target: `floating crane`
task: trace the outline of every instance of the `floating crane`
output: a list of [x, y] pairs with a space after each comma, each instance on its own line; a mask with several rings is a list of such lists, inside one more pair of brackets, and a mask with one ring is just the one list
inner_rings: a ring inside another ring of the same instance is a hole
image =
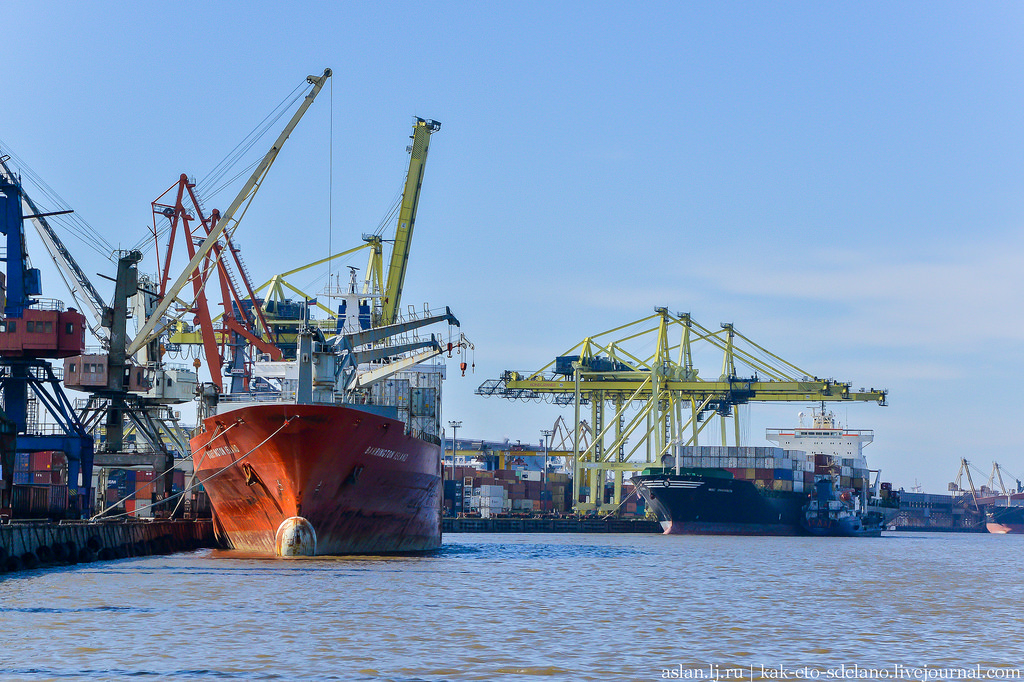
[[[721, 428], [721, 445], [727, 445], [729, 416], [733, 418], [735, 444], [740, 442], [740, 421], [735, 407], [752, 402], [798, 401], [803, 402], [868, 401], [886, 405], [886, 390], [855, 391], [850, 384], [814, 376], [761, 347], [726, 323], [717, 332], [700, 325], [687, 313], [671, 314], [666, 307], [657, 307], [652, 315], [585, 339], [532, 374], [506, 370], [499, 379], [486, 380], [476, 391], [478, 395], [503, 397], [512, 400], [548, 400], [559, 405], [574, 405], [576, 428], [572, 431], [579, 435], [583, 407], [589, 403], [593, 436], [591, 443], [584, 447], [576, 437], [573, 450], [574, 496], [579, 511], [597, 510], [601, 505], [606, 474], [614, 474], [614, 506], [620, 504], [623, 473], [660, 460], [672, 445], [697, 445], [699, 436], [717, 415]], [[722, 371], [717, 378], [703, 379], [694, 364], [694, 346], [700, 344], [723, 352]], [[679, 341], [670, 341], [670, 332], [679, 333]], [[752, 373], [743, 377], [738, 372], [742, 366]], [[642, 454], [644, 465], [633, 459]], [[628, 448], [630, 438], [636, 442]]]

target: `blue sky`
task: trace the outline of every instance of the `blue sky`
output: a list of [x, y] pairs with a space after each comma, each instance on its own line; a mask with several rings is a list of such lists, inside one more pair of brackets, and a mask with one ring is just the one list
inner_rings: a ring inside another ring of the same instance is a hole
[[[447, 383], [446, 418], [463, 420], [460, 436], [535, 441], [561, 412], [552, 406], [512, 404], [473, 395], [477, 385], [506, 369], [535, 370], [584, 337], [648, 315], [655, 305], [688, 312], [708, 328], [727, 321], [769, 349], [818, 375], [890, 389], [890, 406], [844, 405], [838, 415], [852, 427], [875, 429], [868, 459], [897, 484], [942, 492], [965, 456], [987, 472], [993, 459], [1024, 475], [1019, 422], [1022, 405], [1022, 277], [1024, 53], [1024, 7], [1015, 3], [295, 3], [36, 3], [5, 5], [0, 138], [113, 245], [132, 246], [146, 236], [151, 202], [184, 172], [202, 178], [305, 77], [331, 66], [335, 76], [287, 144], [240, 228], [239, 239], [254, 279], [262, 279], [349, 246], [380, 223], [402, 185], [412, 116], [439, 119], [444, 127], [433, 137], [406, 286], [406, 303], [451, 305], [475, 345], [476, 373]], [[790, 426], [808, 405], [753, 406], [749, 418], [750, 444], [763, 445], [763, 428]], [[113, 266], [95, 251], [66, 234], [85, 270], [113, 275]], [[49, 296], [67, 298], [37, 241], [29, 244]], [[206, 203], [225, 208], [234, 192], [223, 192]]]

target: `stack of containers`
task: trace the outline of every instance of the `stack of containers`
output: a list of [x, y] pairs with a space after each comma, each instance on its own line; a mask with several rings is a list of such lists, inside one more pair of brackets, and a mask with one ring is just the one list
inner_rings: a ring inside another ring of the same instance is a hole
[[122, 501], [126, 512], [134, 516], [136, 506], [137, 472], [133, 470], [113, 469], [108, 472], [108, 479], [106, 497], [108, 507]]
[[155, 496], [155, 488], [154, 483], [155, 475], [153, 471], [135, 471], [136, 477], [135, 516], [149, 518], [153, 518], [153, 504]]
[[[730, 472], [736, 479], [749, 481], [762, 488], [786, 492], [804, 492], [814, 480], [808, 481], [804, 474], [812, 468], [808, 455], [802, 451], [786, 450], [777, 447], [747, 446], [676, 446], [672, 456], [678, 456], [680, 468], [707, 469], [720, 469]], [[670, 466], [675, 459], [671, 458], [665, 462]]]
[[511, 506], [506, 489], [500, 485], [481, 485], [479, 489], [478, 506], [482, 514], [486, 510], [491, 514], [499, 514], [510, 509]]

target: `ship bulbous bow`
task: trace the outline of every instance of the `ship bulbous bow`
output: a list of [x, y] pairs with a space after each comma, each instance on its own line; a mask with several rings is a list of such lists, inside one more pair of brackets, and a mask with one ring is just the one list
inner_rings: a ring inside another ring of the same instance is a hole
[[295, 516], [285, 519], [276, 531], [275, 542], [276, 555], [284, 557], [303, 556], [312, 556], [316, 555], [317, 541], [316, 532], [308, 520], [302, 517]]

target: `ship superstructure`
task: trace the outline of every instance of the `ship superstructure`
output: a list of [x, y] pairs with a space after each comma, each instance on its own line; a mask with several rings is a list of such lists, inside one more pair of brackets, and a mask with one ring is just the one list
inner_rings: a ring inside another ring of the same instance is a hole
[[[834, 413], [823, 410], [813, 412], [811, 426], [803, 426], [804, 413], [800, 413], [800, 426], [792, 429], [767, 429], [766, 439], [787, 450], [798, 450], [815, 456], [815, 464], [827, 464], [840, 467], [842, 477], [862, 479], [866, 477], [868, 466], [863, 451], [864, 446], [873, 442], [874, 435], [872, 430], [857, 430], [844, 428], [837, 422]], [[855, 472], [862, 475], [855, 476]]]

